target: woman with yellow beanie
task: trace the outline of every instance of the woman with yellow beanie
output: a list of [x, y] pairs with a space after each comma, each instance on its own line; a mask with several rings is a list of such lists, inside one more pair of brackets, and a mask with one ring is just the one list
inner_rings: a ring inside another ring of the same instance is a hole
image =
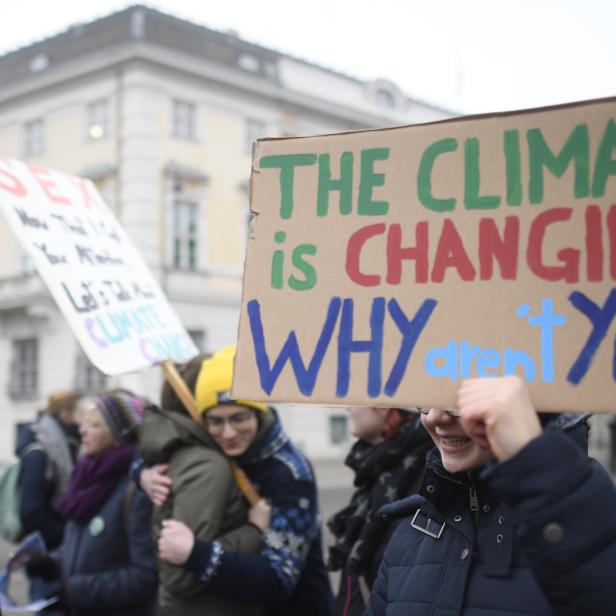
[[261, 605], [267, 614], [282, 616], [328, 616], [333, 614], [333, 598], [322, 554], [316, 483], [310, 463], [287, 437], [274, 410], [261, 403], [248, 400], [233, 400], [229, 397], [232, 375], [234, 349], [226, 348], [204, 362], [195, 388], [197, 404], [202, 413], [208, 433], [224, 453], [238, 463], [262, 496], [271, 503], [271, 521], [264, 535], [259, 555], [243, 555], [222, 545], [220, 541], [199, 539], [186, 525], [174, 520], [165, 521], [159, 541], [159, 555], [162, 560], [182, 566], [209, 584], [212, 590], [250, 605]]
[[[163, 410], [153, 406], [146, 408], [140, 436], [140, 450], [145, 463], [155, 469], [167, 469], [169, 482], [154, 499], [151, 490], [146, 490], [156, 505], [153, 518], [154, 536], [159, 536], [167, 519], [182, 521], [193, 535], [204, 541], [215, 541], [226, 551], [257, 555], [260, 549], [262, 532], [267, 526], [268, 517], [262, 522], [258, 516], [254, 519], [262, 528], [248, 521], [248, 507], [234, 481], [229, 463], [204, 425], [196, 424], [169, 384], [163, 386], [161, 405]], [[157, 616], [261, 616], [261, 608], [243, 604], [232, 597], [224, 595], [186, 569], [167, 562], [160, 561]], [[194, 358], [180, 369], [180, 374], [191, 391], [195, 393], [207, 361], [203, 355]]]

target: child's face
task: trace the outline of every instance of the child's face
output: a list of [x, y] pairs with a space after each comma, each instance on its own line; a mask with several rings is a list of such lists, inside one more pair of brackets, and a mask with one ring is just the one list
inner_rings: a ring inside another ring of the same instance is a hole
[[482, 466], [493, 457], [491, 451], [482, 447], [474, 440], [467, 436], [462, 427], [459, 418], [449, 412], [432, 408], [427, 415], [422, 415], [422, 422], [440, 451], [444, 468], [451, 473], [465, 472]]

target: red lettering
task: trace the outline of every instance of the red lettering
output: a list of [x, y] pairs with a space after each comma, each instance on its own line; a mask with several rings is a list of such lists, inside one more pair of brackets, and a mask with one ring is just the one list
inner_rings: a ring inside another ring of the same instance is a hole
[[507, 216], [505, 220], [505, 227], [501, 238], [498, 228], [494, 219], [484, 218], [480, 220], [478, 249], [481, 280], [491, 280], [493, 275], [493, 261], [497, 260], [500, 270], [501, 278], [505, 280], [515, 280], [517, 276], [517, 271], [519, 240], [519, 219], [515, 216]]
[[29, 167], [33, 175], [40, 185], [42, 189], [50, 200], [55, 203], [67, 205], [71, 204], [70, 200], [64, 196], [52, 193], [52, 191], [57, 189], [55, 182], [47, 177], [46, 176], [50, 172], [46, 169], [30, 165]]
[[449, 219], [445, 219], [436, 252], [431, 278], [433, 282], [442, 282], [447, 268], [452, 267], [456, 268], [461, 279], [467, 281], [475, 279], [476, 272], [464, 248], [462, 240], [455, 227], [454, 223]]
[[607, 224], [610, 243], [610, 275], [613, 280], [616, 280], [616, 205], [611, 205], [607, 218]]
[[90, 208], [92, 206], [98, 206], [96, 201], [91, 194], [89, 190], [88, 184], [84, 178], [76, 177], [75, 178], [71, 178], [73, 182], [80, 191], [83, 199], [83, 204], [86, 208]]
[[[22, 197], [26, 195], [27, 191], [25, 187], [19, 180], [19, 179], [4, 169], [0, 169], [0, 173], [8, 179], [9, 183], [5, 183], [0, 180], [0, 188], [5, 190], [9, 192], [18, 197]], [[5, 158], [0, 158], [0, 159], [6, 166], [11, 166], [11, 161]]]
[[586, 231], [587, 271], [587, 275], [588, 281], [603, 281], [603, 245], [601, 219], [601, 209], [596, 205], [589, 205], [585, 212]]
[[415, 282], [420, 283], [426, 283], [428, 280], [428, 224], [425, 220], [416, 224], [416, 246], [407, 247], [401, 248], [401, 228], [400, 224], [392, 224], [389, 229], [387, 243], [387, 275], [386, 279], [389, 284], [399, 284], [401, 279], [401, 264], [402, 260], [415, 260]]
[[580, 251], [573, 248], [565, 248], [558, 251], [556, 257], [564, 264], [560, 266], [549, 266], [544, 264], [542, 258], [542, 249], [547, 227], [556, 222], [569, 220], [572, 214], [572, 208], [553, 208], [543, 212], [536, 217], [531, 224], [526, 255], [529, 268], [536, 275], [544, 280], [553, 281], [564, 280], [568, 282], [577, 282], [579, 278], [579, 267]]
[[361, 252], [366, 241], [370, 238], [384, 233], [385, 229], [385, 223], [369, 225], [358, 230], [350, 236], [347, 246], [346, 262], [345, 266], [347, 274], [352, 281], [362, 286], [375, 286], [379, 284], [381, 280], [380, 275], [367, 275], [360, 272], [360, 258]]

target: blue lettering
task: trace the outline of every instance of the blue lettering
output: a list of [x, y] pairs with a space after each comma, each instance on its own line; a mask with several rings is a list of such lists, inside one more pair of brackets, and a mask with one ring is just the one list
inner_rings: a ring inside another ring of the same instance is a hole
[[494, 370], [499, 368], [500, 364], [500, 354], [496, 349], [487, 347], [489, 348], [482, 349], [478, 356], [476, 362], [477, 375], [480, 377], [498, 376], [493, 372], [489, 372], [489, 370]]
[[265, 341], [259, 303], [256, 299], [248, 302], [247, 307], [257, 365], [259, 370], [261, 388], [269, 395], [272, 391], [285, 364], [290, 360], [300, 392], [307, 396], [311, 395], [326, 351], [329, 345], [342, 303], [340, 297], [334, 297], [330, 301], [325, 322], [308, 368], [306, 368], [300, 352], [295, 331], [291, 331], [272, 368], [265, 345]]
[[526, 381], [531, 382], [535, 381], [536, 371], [536, 365], [534, 360], [528, 353], [508, 347], [504, 352], [504, 367], [503, 374], [506, 376], [516, 374], [516, 366], [519, 365], [522, 367], [524, 373], [523, 377]]
[[468, 340], [463, 340], [460, 345], [459, 349], [460, 363], [460, 374], [463, 379], [471, 377], [471, 368], [473, 360], [480, 350], [480, 346], [478, 345], [469, 346]]
[[531, 327], [540, 327], [540, 340], [542, 371], [542, 380], [547, 383], [552, 383], [555, 377], [554, 356], [553, 346], [554, 336], [554, 327], [563, 327], [566, 323], [566, 319], [564, 315], [555, 314], [553, 310], [553, 300], [545, 297], [542, 301], [542, 311], [540, 315], [528, 317], [528, 321]]
[[413, 352], [416, 343], [438, 302], [433, 299], [425, 299], [413, 319], [409, 321], [404, 313], [395, 299], [390, 299], [388, 303], [388, 309], [391, 316], [395, 322], [403, 337], [398, 354], [384, 388], [384, 393], [389, 396], [394, 396], [405, 373], [408, 362]]
[[353, 340], [354, 304], [352, 299], [345, 299], [343, 303], [340, 327], [338, 339], [338, 363], [336, 395], [343, 398], [348, 392], [350, 381], [350, 361], [352, 353], [369, 353], [369, 359], [367, 392], [370, 397], [376, 397], [380, 394], [381, 388], [382, 355], [383, 337], [383, 328], [385, 312], [385, 298], [379, 297], [373, 299], [370, 318], [371, 338], [367, 340]]
[[[106, 326], [104, 320], [99, 314], [97, 317], [96, 315], [96, 320], [105, 337], [108, 341], [112, 343], [121, 342], [125, 337], [122, 332], [118, 331], [117, 326], [115, 334], [110, 333]], [[115, 327], [115, 321], [114, 324]]]
[[[426, 355], [424, 361], [424, 368], [430, 375], [436, 378], [443, 378], [448, 377], [454, 381], [458, 381], [457, 358], [457, 343], [450, 340], [447, 347], [437, 347], [430, 350]], [[442, 362], [442, 365], [437, 365]]]
[[[592, 325], [592, 330], [585, 344], [568, 373], [567, 380], [574, 385], [579, 384], [586, 374], [592, 362], [597, 349], [605, 337], [616, 313], [616, 289], [612, 289], [603, 307], [601, 308], [579, 291], [572, 292], [569, 297], [571, 304], [588, 318]], [[612, 378], [616, 381], [616, 340], [612, 362]]]

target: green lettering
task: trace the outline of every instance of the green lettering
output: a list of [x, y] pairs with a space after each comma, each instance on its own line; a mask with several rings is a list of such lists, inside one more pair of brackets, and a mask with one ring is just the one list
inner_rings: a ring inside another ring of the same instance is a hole
[[456, 205], [456, 198], [451, 198], [445, 199], [441, 198], [437, 198], [432, 195], [432, 172], [435, 160], [440, 155], [447, 152], [453, 152], [457, 150], [458, 144], [455, 139], [451, 138], [438, 141], [432, 144], [424, 151], [419, 165], [417, 181], [418, 198], [424, 207], [436, 212], [453, 211]]
[[284, 252], [281, 250], [275, 250], [272, 259], [271, 280], [271, 284], [272, 288], [279, 289], [283, 288], [283, 270]]
[[[281, 250], [276, 250], [273, 255], [272, 259], [271, 278], [271, 284], [272, 288], [279, 289], [283, 288], [283, 278], [284, 252]], [[274, 239], [277, 244], [282, 244], [286, 239], [286, 233], [282, 231], [277, 231], [274, 235]]]
[[527, 136], [529, 148], [529, 198], [531, 203], [542, 203], [544, 196], [543, 167], [546, 167], [555, 177], [561, 177], [573, 159], [575, 168], [574, 191], [575, 198], [583, 198], [589, 196], [589, 138], [587, 125], [579, 124], [574, 129], [558, 155], [554, 155], [546, 143], [540, 129], [532, 129], [528, 131]]
[[493, 209], [499, 206], [501, 200], [499, 196], [491, 195], [479, 195], [480, 187], [480, 178], [479, 157], [480, 153], [479, 142], [478, 138], [469, 138], [465, 140], [465, 193], [464, 202], [466, 209]]
[[289, 286], [295, 290], [300, 291], [312, 289], [316, 285], [317, 277], [315, 268], [309, 263], [303, 259], [303, 255], [315, 255], [317, 251], [316, 246], [311, 244], [301, 244], [296, 247], [292, 254], [292, 261], [294, 266], [304, 275], [304, 279], [299, 279], [292, 275], [289, 279]]
[[330, 192], [336, 190], [340, 192], [339, 205], [340, 213], [344, 215], [351, 213], [352, 209], [353, 167], [353, 154], [350, 152], [344, 152], [341, 157], [340, 164], [340, 179], [336, 180], [332, 179], [331, 175], [330, 160], [330, 154], [323, 154], [318, 157], [319, 167], [319, 173], [317, 203], [317, 216], [322, 217], [328, 214]]
[[593, 197], [600, 197], [604, 196], [608, 177], [616, 174], [616, 161], [611, 157], [616, 147], [616, 125], [612, 118], [608, 122], [598, 150], [592, 186], [592, 193]]
[[386, 215], [390, 204], [386, 201], [372, 201], [372, 191], [374, 187], [383, 186], [385, 182], [385, 175], [381, 173], [374, 173], [374, 162], [378, 160], [388, 160], [390, 151], [390, 148], [374, 148], [361, 151], [360, 179], [357, 215], [370, 216]]
[[506, 164], [507, 203], [509, 206], [517, 206], [521, 205], [522, 195], [520, 155], [519, 131], [515, 130], [509, 130], [504, 132], [504, 152]]
[[315, 164], [317, 160], [316, 154], [292, 154], [288, 155], [274, 155], [261, 158], [260, 163], [261, 168], [280, 168], [280, 174], [279, 178], [281, 199], [280, 206], [280, 216], [283, 220], [291, 218], [293, 210], [293, 196], [294, 170], [296, 166], [307, 166]]

